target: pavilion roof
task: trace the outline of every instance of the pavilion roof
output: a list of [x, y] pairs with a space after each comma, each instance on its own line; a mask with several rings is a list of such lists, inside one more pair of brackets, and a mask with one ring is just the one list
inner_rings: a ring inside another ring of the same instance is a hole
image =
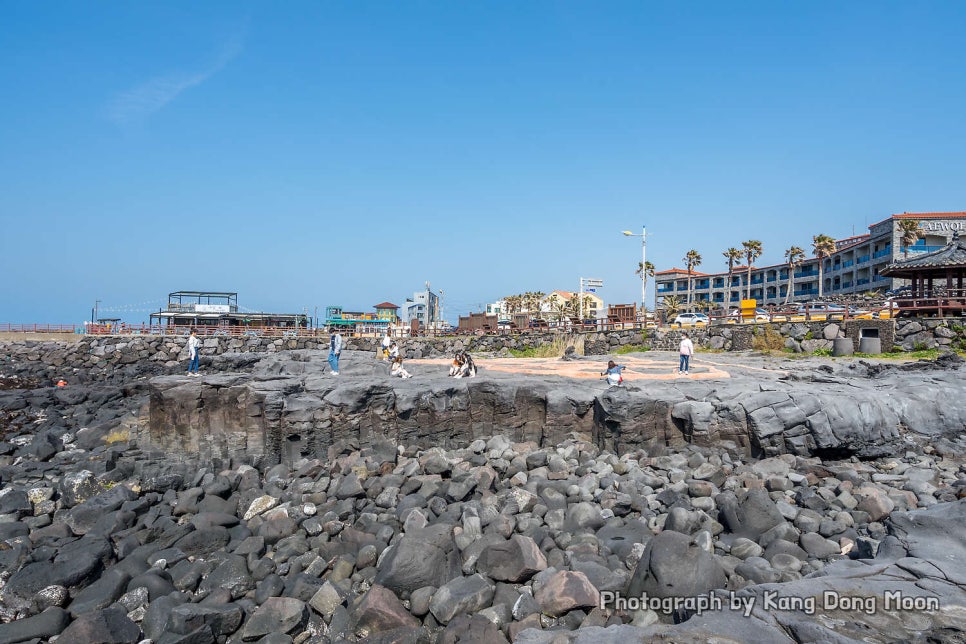
[[954, 231], [948, 243], [941, 249], [927, 253], [917, 255], [911, 258], [894, 262], [879, 271], [881, 275], [891, 276], [899, 276], [910, 273], [927, 271], [931, 269], [954, 268], [966, 269], [966, 241], [960, 239], [958, 231]]

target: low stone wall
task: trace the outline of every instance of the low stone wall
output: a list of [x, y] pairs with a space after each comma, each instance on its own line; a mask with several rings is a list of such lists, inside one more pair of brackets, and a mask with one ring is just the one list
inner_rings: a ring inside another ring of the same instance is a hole
[[[863, 332], [878, 335], [883, 353], [896, 348], [903, 351], [938, 348], [966, 350], [966, 325], [962, 318], [926, 319], [911, 318], [892, 320], [861, 320], [712, 326], [707, 328], [677, 329], [620, 330], [574, 334], [534, 333], [515, 335], [453, 336], [434, 338], [405, 338], [399, 342], [405, 358], [445, 358], [460, 350], [478, 353], [505, 353], [536, 348], [558, 340], [582, 347], [584, 355], [607, 355], [629, 345], [653, 350], [676, 351], [683, 333], [688, 332], [697, 347], [715, 350], [736, 351], [761, 348], [756, 338], [768, 339], [774, 349], [784, 348], [796, 352], [812, 353], [817, 350], [830, 349], [836, 338], [851, 338], [857, 351]], [[134, 336], [82, 336], [72, 342], [58, 339], [0, 341], [0, 356], [6, 361], [44, 364], [52, 377], [67, 368], [89, 369], [94, 376], [106, 374], [120, 366], [150, 364], [155, 372], [174, 369], [187, 360], [186, 337]], [[291, 338], [236, 338], [210, 337], [202, 339], [201, 355], [209, 357], [230, 353], [267, 353], [304, 349], [327, 349], [328, 337]], [[381, 338], [346, 338], [346, 349], [377, 353]]]

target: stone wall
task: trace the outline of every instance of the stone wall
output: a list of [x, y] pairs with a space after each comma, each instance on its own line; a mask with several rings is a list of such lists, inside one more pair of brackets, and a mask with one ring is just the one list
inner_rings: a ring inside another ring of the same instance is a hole
[[[451, 336], [436, 338], [407, 338], [399, 341], [405, 358], [435, 358], [451, 356], [458, 350], [509, 355], [510, 350], [526, 350], [561, 340], [582, 347], [585, 355], [606, 355], [626, 346], [644, 347], [652, 350], [677, 351], [682, 333], [688, 332], [697, 347], [725, 351], [756, 349], [756, 338], [765, 338], [790, 351], [809, 353], [822, 349], [831, 349], [833, 339], [849, 337], [857, 350], [863, 329], [874, 329], [878, 333], [883, 353], [895, 347], [903, 351], [937, 348], [966, 349], [966, 325], [962, 318], [926, 319], [911, 318], [892, 320], [861, 320], [714, 326], [710, 328], [627, 330], [573, 334], [534, 333], [517, 335]], [[186, 337], [136, 336], [81, 336], [79, 340], [0, 341], [0, 356], [5, 360], [43, 365], [52, 377], [61, 375], [65, 368], [87, 369], [92, 377], [106, 376], [119, 367], [128, 366], [157, 373], [172, 372], [187, 362]], [[202, 339], [201, 355], [209, 358], [227, 353], [272, 353], [289, 350], [326, 349], [329, 339], [321, 336], [293, 338], [238, 338], [210, 337]], [[376, 353], [379, 348], [380, 338], [347, 338], [346, 349]]]

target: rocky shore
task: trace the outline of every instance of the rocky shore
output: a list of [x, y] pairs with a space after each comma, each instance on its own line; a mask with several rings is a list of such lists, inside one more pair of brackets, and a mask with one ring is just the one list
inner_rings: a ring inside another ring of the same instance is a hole
[[[279, 463], [228, 458], [201, 462], [191, 454], [161, 451], [151, 440], [150, 397], [177, 385], [162, 361], [138, 361], [112, 371], [69, 359], [60, 368], [76, 369], [67, 388], [49, 387], [47, 362], [8, 356], [0, 369], [0, 643], [27, 642], [501, 642], [813, 642], [962, 641], [966, 635], [966, 473], [956, 436], [947, 433], [939, 450], [930, 434], [891, 445], [890, 452], [867, 457], [784, 453], [761, 459], [735, 448], [679, 442], [613, 451], [579, 432], [537, 440], [496, 433], [440, 447], [334, 429], [330, 444]], [[288, 384], [305, 380], [288, 373], [302, 357], [265, 362], [255, 357], [212, 357], [204, 364], [212, 385], [191, 379], [199, 392], [231, 379]], [[961, 366], [899, 368], [857, 364], [855, 380], [885, 383], [884, 398], [912, 389], [953, 388]], [[792, 385], [865, 389], [847, 374], [817, 370], [780, 381]], [[372, 369], [354, 379], [349, 368], [340, 397], [374, 377]], [[476, 383], [507, 379], [482, 375]]]

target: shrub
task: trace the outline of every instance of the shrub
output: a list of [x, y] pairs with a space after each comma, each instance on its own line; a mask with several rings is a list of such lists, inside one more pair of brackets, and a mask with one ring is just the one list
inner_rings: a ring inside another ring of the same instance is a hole
[[112, 445], [116, 443], [130, 441], [130, 434], [129, 429], [125, 428], [124, 429], [118, 428], [106, 435], [103, 439], [107, 445]]
[[521, 350], [517, 349], [509, 349], [509, 351], [514, 357], [525, 358], [551, 358], [563, 356], [569, 346], [573, 346], [578, 355], [584, 355], [584, 340], [583, 336], [576, 335], [557, 337], [550, 343]]
[[767, 352], [783, 350], [785, 347], [783, 338], [779, 332], [770, 326], [762, 325], [764, 326], [756, 327], [753, 331], [752, 348], [758, 351], [763, 351]]
[[812, 355], [817, 356], [821, 356], [828, 357], [832, 356], [832, 349], [827, 347], [821, 347], [813, 351]]

